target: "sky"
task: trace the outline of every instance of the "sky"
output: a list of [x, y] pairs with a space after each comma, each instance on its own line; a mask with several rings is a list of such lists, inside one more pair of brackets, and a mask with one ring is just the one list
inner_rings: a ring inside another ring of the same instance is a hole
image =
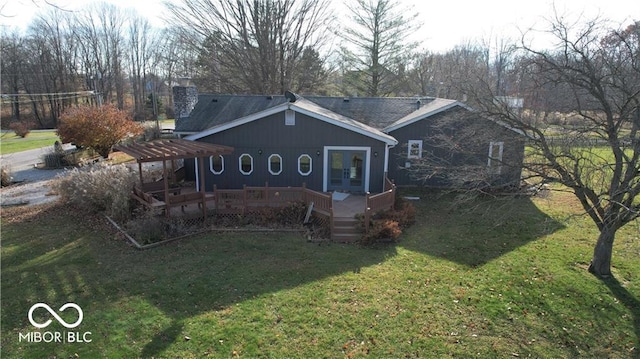
[[[640, 3], [636, 0], [473, 0], [398, 0], [401, 6], [419, 13], [422, 26], [411, 38], [420, 41], [421, 48], [436, 52], [443, 52], [457, 45], [481, 39], [511, 38], [519, 40], [521, 32], [531, 28], [544, 29], [545, 18], [552, 16], [554, 5], [558, 13], [575, 20], [580, 16], [590, 18], [599, 15], [612, 21], [613, 25], [627, 25], [633, 20], [640, 20]], [[0, 0], [0, 25], [25, 29], [37, 12], [47, 10], [47, 2], [71, 11], [101, 0]], [[164, 10], [161, 0], [105, 0], [124, 9], [133, 7], [139, 14], [147, 17], [152, 25], [160, 27], [164, 24], [162, 17]], [[346, 16], [345, 0], [332, 0], [338, 17]], [[537, 32], [532, 32], [530, 37], [543, 43], [543, 37]]]

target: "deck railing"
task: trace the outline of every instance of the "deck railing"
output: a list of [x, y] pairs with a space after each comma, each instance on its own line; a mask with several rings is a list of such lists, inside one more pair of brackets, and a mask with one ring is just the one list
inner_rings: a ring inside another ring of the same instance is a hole
[[367, 193], [366, 198], [366, 202], [364, 218], [364, 222], [365, 232], [368, 232], [371, 223], [371, 219], [372, 215], [382, 210], [386, 210], [393, 209], [395, 204], [396, 192], [396, 185], [387, 178], [385, 180], [385, 191], [381, 193], [373, 195]]
[[282, 206], [295, 201], [303, 201], [307, 203], [313, 202], [313, 210], [329, 217], [332, 211], [332, 199], [331, 194], [322, 193], [308, 189], [304, 183], [301, 187], [270, 187], [267, 182], [264, 187], [247, 186], [243, 186], [243, 189], [219, 189], [214, 185], [215, 208], [221, 212], [236, 213], [240, 213], [245, 214], [253, 209], [264, 207], [275, 207]]
[[323, 193], [311, 190], [303, 186], [302, 190], [304, 195], [305, 202], [309, 203], [313, 202], [313, 210], [319, 212], [325, 215], [331, 215], [333, 210], [333, 206], [332, 195], [328, 193]]
[[[286, 206], [289, 202], [302, 201], [308, 204], [313, 203], [312, 211], [326, 217], [332, 229], [334, 217], [332, 194], [309, 190], [304, 183], [301, 187], [270, 187], [267, 182], [264, 187], [245, 186], [241, 189], [220, 189], [214, 184], [214, 192], [212, 197], [215, 202], [215, 209], [221, 214], [245, 214], [260, 208]], [[371, 217], [377, 212], [394, 208], [396, 193], [396, 185], [387, 179], [385, 183], [385, 192], [373, 195], [367, 193], [364, 217], [364, 230], [368, 232], [371, 222]]]

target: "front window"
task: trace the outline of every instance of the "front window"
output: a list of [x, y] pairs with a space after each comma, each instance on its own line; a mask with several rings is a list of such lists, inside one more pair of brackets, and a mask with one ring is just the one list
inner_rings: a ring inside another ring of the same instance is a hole
[[301, 175], [306, 176], [308, 176], [312, 171], [312, 159], [309, 155], [305, 154], [302, 154], [298, 159], [298, 171]]
[[410, 159], [421, 158], [422, 156], [422, 149], [423, 141], [421, 140], [409, 140], [408, 143], [408, 158]]
[[282, 171], [282, 157], [277, 154], [273, 154], [269, 156], [268, 161], [269, 172], [273, 175], [279, 175]]
[[239, 158], [239, 166], [240, 172], [244, 175], [249, 175], [252, 173], [253, 169], [253, 158], [248, 154], [242, 154]]
[[224, 172], [224, 158], [220, 155], [216, 156], [211, 156], [210, 159], [210, 171], [214, 174], [218, 175]]

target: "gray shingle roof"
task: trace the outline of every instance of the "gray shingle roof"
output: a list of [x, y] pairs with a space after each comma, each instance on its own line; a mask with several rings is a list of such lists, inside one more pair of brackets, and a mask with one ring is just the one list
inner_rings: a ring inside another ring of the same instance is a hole
[[[212, 127], [221, 125], [282, 104], [288, 101], [285, 96], [243, 95], [235, 95], [201, 94], [198, 102], [188, 118], [180, 119], [176, 124], [176, 132], [191, 133], [196, 133]], [[305, 96], [304, 99], [310, 101], [327, 110], [357, 121], [374, 128], [380, 130], [405, 117], [434, 100], [433, 98], [375, 98], [355, 97], [349, 98], [337, 97]]]
[[386, 132], [394, 130], [414, 122], [417, 120], [424, 118], [456, 106], [461, 106], [466, 108], [466, 106], [456, 100], [437, 98], [425, 104], [415, 111], [387, 125], [383, 130]]
[[198, 102], [188, 118], [183, 118], [176, 122], [175, 132], [187, 132], [194, 133], [244, 117], [287, 102], [287, 99], [283, 96], [236, 95], [200, 94], [198, 98]]

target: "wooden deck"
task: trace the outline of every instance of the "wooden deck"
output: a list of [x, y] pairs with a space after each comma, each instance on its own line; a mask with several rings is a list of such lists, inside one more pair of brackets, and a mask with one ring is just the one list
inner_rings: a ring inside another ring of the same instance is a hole
[[366, 195], [350, 195], [345, 199], [340, 201], [336, 200], [333, 200], [333, 213], [334, 217], [339, 218], [352, 218], [356, 215], [365, 213], [366, 207]]
[[[331, 240], [339, 242], [354, 242], [361, 238], [363, 229], [360, 220], [356, 219], [356, 215], [362, 214], [365, 222], [364, 231], [368, 231], [368, 222], [372, 214], [383, 209], [393, 208], [393, 204], [395, 200], [395, 188], [376, 195], [363, 195], [349, 194], [346, 198], [339, 200], [334, 199], [331, 193], [323, 193], [310, 190], [305, 187], [271, 187], [267, 185], [263, 187], [247, 187], [231, 190], [214, 188], [214, 192], [205, 192], [206, 210], [212, 210], [219, 214], [247, 214], [259, 208], [284, 206], [294, 201], [303, 201], [309, 205], [313, 202], [313, 212], [327, 220], [331, 230]], [[192, 201], [173, 202], [172, 206], [160, 206], [157, 200], [153, 200], [146, 206], [150, 208], [163, 209], [168, 217], [179, 216], [191, 216], [202, 215], [201, 192], [197, 192], [195, 187], [180, 187], [179, 194], [169, 196], [189, 198], [194, 197]], [[137, 192], [137, 199], [148, 199], [149, 195]]]

